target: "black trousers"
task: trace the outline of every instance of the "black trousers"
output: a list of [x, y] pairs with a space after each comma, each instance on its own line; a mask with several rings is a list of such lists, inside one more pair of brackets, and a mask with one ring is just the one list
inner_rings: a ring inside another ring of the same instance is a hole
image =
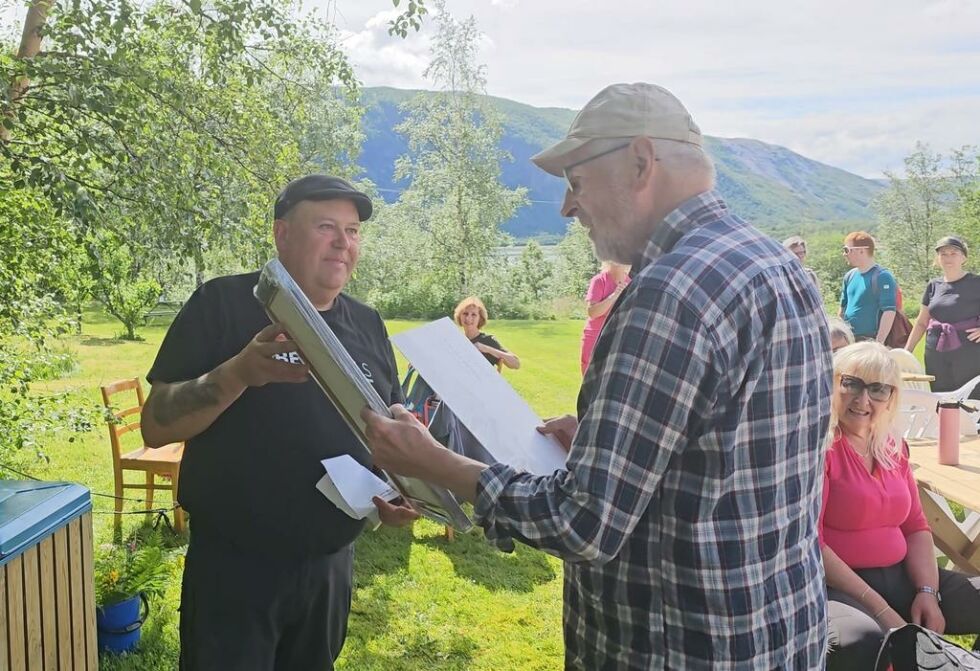
[[352, 594], [353, 549], [350, 545], [331, 555], [294, 559], [249, 556], [220, 542], [196, 536], [192, 533], [184, 568], [180, 613], [180, 671], [331, 671], [345, 641]]
[[[952, 351], [940, 352], [935, 349], [935, 337], [927, 333], [926, 347], [924, 351], [925, 369], [927, 373], [937, 378], [931, 385], [932, 392], [944, 392], [955, 391], [980, 374], [980, 344], [967, 340], [965, 332], [960, 332], [961, 347]], [[980, 399], [980, 385], [978, 385], [970, 396], [971, 399]]]
[[[827, 660], [827, 671], [868, 671], [872, 670], [885, 633], [878, 623], [861, 603], [840, 591], [828, 588], [829, 634], [830, 649]], [[980, 577], [971, 578], [963, 574], [939, 569], [939, 586], [942, 599], [941, 609], [946, 621], [945, 634], [980, 634]], [[911, 621], [910, 608], [916, 593], [903, 564], [899, 564], [884, 568], [855, 570], [872, 589], [879, 593], [897, 613], [907, 621]]]

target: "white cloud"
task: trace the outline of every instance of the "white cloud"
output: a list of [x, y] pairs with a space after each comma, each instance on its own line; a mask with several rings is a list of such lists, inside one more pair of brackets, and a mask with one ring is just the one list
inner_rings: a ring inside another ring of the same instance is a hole
[[429, 62], [429, 38], [425, 35], [406, 39], [390, 36], [388, 32], [389, 22], [399, 14], [398, 10], [392, 9], [374, 14], [364, 24], [362, 30], [354, 31], [344, 28], [339, 29], [341, 43], [355, 65], [358, 77], [367, 84], [372, 86], [383, 85], [404, 88], [424, 88], [423, 73]]
[[[759, 0], [719, 3], [714, 0], [542, 0], [520, 4], [506, 0], [447, 0], [448, 9], [461, 18], [473, 13], [488, 39], [481, 47], [480, 58], [487, 65], [488, 92], [538, 106], [580, 107], [598, 90], [612, 81], [653, 81], [669, 87], [688, 105], [706, 134], [751, 137], [784, 145], [813, 158], [869, 176], [880, 176], [882, 170], [901, 168], [901, 160], [919, 139], [942, 151], [980, 140], [980, 2], [967, 0], [829, 0], [822, 2]], [[392, 83], [392, 73], [381, 73], [364, 50], [351, 56], [366, 85]], [[421, 36], [410, 36], [401, 47], [423, 62], [427, 53], [409, 46], [424, 43], [430, 24]]]

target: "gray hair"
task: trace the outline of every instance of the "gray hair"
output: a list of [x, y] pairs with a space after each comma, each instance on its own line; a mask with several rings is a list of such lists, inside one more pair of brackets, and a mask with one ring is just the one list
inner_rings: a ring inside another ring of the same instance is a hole
[[665, 169], [672, 171], [694, 172], [706, 175], [714, 186], [716, 178], [716, 170], [713, 162], [701, 146], [690, 143], [675, 140], [654, 138], [652, 141], [658, 158]]
[[855, 338], [852, 330], [848, 324], [840, 318], [834, 317], [828, 317], [828, 323], [831, 341], [835, 338], [843, 338], [849, 345], [855, 343]]

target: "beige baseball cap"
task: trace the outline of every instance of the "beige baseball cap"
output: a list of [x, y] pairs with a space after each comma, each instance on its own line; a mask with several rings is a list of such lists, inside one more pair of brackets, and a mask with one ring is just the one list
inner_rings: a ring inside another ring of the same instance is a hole
[[630, 84], [622, 83], [610, 85], [601, 91], [586, 104], [573, 120], [565, 139], [530, 158], [540, 168], [553, 175], [562, 176], [562, 168], [586, 157], [576, 152], [593, 140], [645, 136], [653, 138], [674, 140], [702, 146], [702, 136], [700, 130], [683, 104], [671, 93], [663, 87], [642, 82]]

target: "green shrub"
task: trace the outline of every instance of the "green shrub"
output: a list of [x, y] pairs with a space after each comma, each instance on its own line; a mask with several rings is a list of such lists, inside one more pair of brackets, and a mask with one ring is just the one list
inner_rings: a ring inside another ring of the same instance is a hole
[[142, 535], [137, 535], [123, 545], [107, 544], [100, 547], [95, 560], [95, 591], [97, 603], [103, 605], [118, 603], [142, 593], [152, 597], [161, 596], [168, 586], [174, 573], [176, 564], [172, 551], [165, 547], [161, 535], [155, 531]]

